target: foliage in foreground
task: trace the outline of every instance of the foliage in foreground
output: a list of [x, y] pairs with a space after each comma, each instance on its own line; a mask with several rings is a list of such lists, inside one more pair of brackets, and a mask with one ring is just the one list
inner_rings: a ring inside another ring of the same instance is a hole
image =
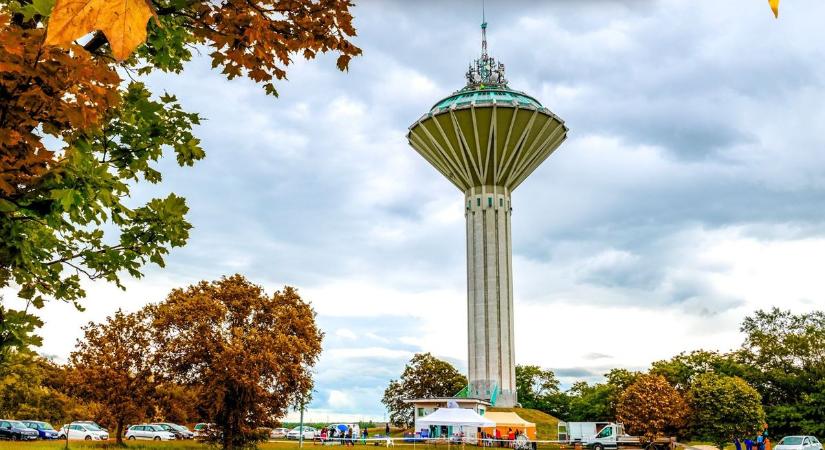
[[[0, 289], [10, 287], [29, 305], [39, 308], [49, 299], [78, 303], [85, 295], [81, 280], [105, 280], [121, 287], [122, 276], [141, 277], [147, 263], [163, 266], [170, 249], [186, 244], [191, 226], [185, 218], [188, 208], [184, 199], [173, 193], [138, 204], [130, 195], [137, 182], [160, 183], [163, 174], [157, 169], [160, 159], [172, 154], [180, 166], [191, 166], [206, 155], [193, 131], [202, 119], [198, 114], [186, 112], [173, 94], [154, 95], [142, 82], [123, 83], [122, 74], [143, 75], [157, 70], [180, 73], [197, 45], [208, 49], [213, 66], [229, 79], [244, 76], [262, 84], [267, 94], [277, 95], [273, 81], [285, 78], [287, 66], [297, 57], [310, 59], [323, 52], [338, 53], [337, 67], [345, 71], [351, 58], [362, 52], [348, 40], [355, 35], [349, 1], [333, 0], [172, 1], [152, 0], [143, 6], [156, 13], [156, 20], [132, 31], [136, 36], [115, 35], [108, 27], [83, 20], [112, 16], [119, 2], [91, 2], [20, 0], [0, 0], [0, 177]], [[27, 323], [7, 309], [0, 316], [0, 335]], [[83, 46], [71, 41], [96, 28], [106, 28], [107, 34], [96, 32]], [[0, 337], [0, 358], [6, 357], [5, 347], [20, 348], [18, 341]], [[46, 29], [52, 34], [69, 26], [74, 34], [45, 41]], [[120, 46], [125, 41], [140, 45], [130, 57]], [[74, 9], [85, 6], [103, 11], [99, 15]], [[54, 12], [54, 27], [48, 26]]]

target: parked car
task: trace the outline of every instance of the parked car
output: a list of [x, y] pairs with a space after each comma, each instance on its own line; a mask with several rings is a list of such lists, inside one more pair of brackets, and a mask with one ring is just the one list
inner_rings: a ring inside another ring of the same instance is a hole
[[82, 422], [72, 422], [71, 424], [65, 425], [61, 428], [59, 438], [64, 440], [68, 435], [68, 439], [73, 440], [108, 440], [109, 436], [108, 431], [99, 426], [93, 422], [84, 421]]
[[194, 439], [194, 433], [184, 426], [172, 423], [153, 423], [152, 425], [160, 426], [164, 430], [170, 432], [175, 435], [176, 439]]
[[282, 428], [275, 428], [270, 431], [270, 438], [274, 439], [285, 438], [289, 432], [290, 430], [287, 428], [280, 427]]
[[33, 429], [37, 431], [40, 439], [49, 440], [54, 439], [58, 439], [59, 433], [49, 423], [40, 421], [22, 421], [23, 424], [29, 428]]
[[194, 435], [194, 439], [205, 439], [211, 433], [215, 433], [217, 430], [216, 424], [212, 423], [197, 423], [193, 429]]
[[175, 440], [175, 434], [169, 431], [165, 430], [159, 425], [145, 424], [141, 424], [139, 425], [133, 425], [128, 428], [125, 434], [125, 438], [128, 440], [134, 440], [139, 439], [161, 441]]
[[[303, 429], [303, 440], [312, 440], [316, 437], [317, 431], [314, 427], [304, 426]], [[300, 426], [294, 428], [287, 433], [287, 439], [300, 439], [302, 431]]]
[[780, 441], [774, 448], [776, 450], [823, 450], [823, 445], [813, 436], [807, 436], [800, 435], [796, 436], [789, 436], [783, 437]]
[[38, 432], [35, 430], [28, 427], [21, 422], [14, 420], [2, 419], [4, 420], [0, 420], [0, 439], [15, 440], [36, 440], [38, 437]]

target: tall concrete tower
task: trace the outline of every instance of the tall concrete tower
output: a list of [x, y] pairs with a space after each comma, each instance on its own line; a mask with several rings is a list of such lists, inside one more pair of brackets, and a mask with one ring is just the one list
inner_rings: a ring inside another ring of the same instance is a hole
[[410, 126], [407, 137], [411, 146], [464, 194], [467, 241], [468, 333], [469, 397], [489, 400], [497, 406], [510, 407], [517, 403], [515, 374], [511, 230], [511, 194], [566, 138], [567, 129], [562, 120], [531, 96], [509, 88], [503, 65], [487, 54], [486, 21], [482, 25], [482, 56], [469, 65], [466, 86], [436, 103], [431, 110]]

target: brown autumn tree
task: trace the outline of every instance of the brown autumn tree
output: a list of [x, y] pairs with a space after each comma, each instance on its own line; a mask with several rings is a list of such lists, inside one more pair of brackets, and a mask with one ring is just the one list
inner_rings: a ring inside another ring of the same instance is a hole
[[156, 378], [153, 371], [152, 358], [153, 350], [148, 320], [142, 312], [127, 314], [119, 310], [114, 315], [109, 317], [102, 323], [91, 323], [83, 328], [84, 336], [78, 342], [76, 349], [70, 356], [70, 382], [72, 394], [87, 401], [99, 403], [105, 412], [104, 422], [113, 427], [117, 444], [123, 444], [124, 425], [143, 419], [151, 405]]
[[212, 282], [204, 281], [187, 288], [173, 290], [164, 302], [148, 307], [157, 345], [163, 350], [158, 353], [159, 366], [170, 380], [197, 389], [202, 393], [199, 398], [201, 410], [206, 412], [206, 419], [217, 424], [218, 431], [209, 438], [226, 449], [244, 448], [256, 442], [255, 428], [273, 424], [287, 412], [288, 408], [309, 397], [313, 385], [311, 370], [321, 352], [322, 333], [315, 324], [315, 314], [310, 305], [302, 300], [294, 288], [288, 286], [270, 296], [239, 274]]
[[617, 421], [624, 423], [630, 433], [642, 436], [648, 440], [665, 435], [674, 435], [685, 426], [685, 421], [688, 415], [688, 409], [682, 395], [661, 375], [646, 374], [638, 376], [635, 382], [628, 386], [620, 396], [617, 405]]

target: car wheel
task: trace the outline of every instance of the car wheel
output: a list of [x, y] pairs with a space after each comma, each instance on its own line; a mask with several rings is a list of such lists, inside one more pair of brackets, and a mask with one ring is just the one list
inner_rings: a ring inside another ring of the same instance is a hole
[[84, 439], [85, 440], [92, 440], [92, 439], [91, 435], [86, 435]]
[[602, 444], [598, 443], [593, 445], [593, 450], [604, 450], [604, 446]]
[[154, 439], [155, 441], [159, 441], [162, 439], [158, 436], [155, 436]]
[[130, 436], [126, 439], [130, 440], [134, 440], [136, 439], [135, 436]]

